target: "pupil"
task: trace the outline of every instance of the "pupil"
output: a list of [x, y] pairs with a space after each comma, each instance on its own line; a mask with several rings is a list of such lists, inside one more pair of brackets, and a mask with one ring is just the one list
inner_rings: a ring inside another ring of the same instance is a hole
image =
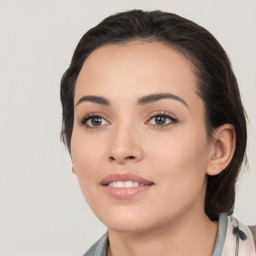
[[93, 126], [97, 126], [101, 125], [102, 121], [100, 117], [93, 117], [91, 121], [91, 122]]
[[156, 124], [161, 125], [161, 124], [165, 124], [166, 120], [166, 117], [160, 116], [156, 117], [156, 121], [155, 119]]

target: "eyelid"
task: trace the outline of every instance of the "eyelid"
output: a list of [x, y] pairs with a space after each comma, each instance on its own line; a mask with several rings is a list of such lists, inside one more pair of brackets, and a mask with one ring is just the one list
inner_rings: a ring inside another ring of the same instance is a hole
[[99, 117], [103, 119], [110, 124], [109, 118], [105, 115], [101, 113], [97, 112], [93, 112], [88, 114], [87, 114], [83, 116], [83, 118], [79, 121], [80, 125], [86, 128], [91, 129], [97, 129], [101, 128], [107, 125], [94, 126], [90, 126], [85, 123], [91, 118], [94, 117]]
[[147, 117], [147, 119], [149, 119], [155, 116], [160, 115], [164, 115], [169, 116], [173, 119], [177, 119], [178, 120], [176, 116], [172, 113], [164, 110], [158, 110], [151, 112]]
[[147, 120], [145, 123], [146, 125], [153, 117], [160, 116], [164, 116], [170, 119], [171, 121], [170, 123], [162, 125], [152, 124], [148, 124], [159, 128], [165, 128], [171, 125], [173, 125], [177, 123], [178, 122], [179, 122], [178, 118], [173, 114], [167, 111], [159, 110], [153, 112], [148, 115]]

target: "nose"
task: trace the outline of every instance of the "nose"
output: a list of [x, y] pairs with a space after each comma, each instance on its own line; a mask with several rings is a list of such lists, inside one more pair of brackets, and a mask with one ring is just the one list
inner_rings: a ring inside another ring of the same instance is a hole
[[130, 127], [123, 125], [121, 128], [121, 126], [114, 130], [112, 135], [111, 137], [111, 141], [109, 144], [109, 159], [111, 162], [115, 162], [119, 164], [123, 164], [133, 162], [133, 163], [141, 161], [143, 158], [143, 153], [142, 146], [139, 139], [139, 135], [135, 128]]

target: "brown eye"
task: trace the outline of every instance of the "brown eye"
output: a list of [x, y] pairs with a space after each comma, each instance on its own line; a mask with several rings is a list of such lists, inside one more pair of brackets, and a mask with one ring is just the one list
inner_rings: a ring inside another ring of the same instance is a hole
[[89, 121], [92, 126], [100, 126], [102, 123], [102, 118], [100, 117], [91, 117], [91, 119]]
[[148, 123], [153, 125], [156, 126], [162, 126], [162, 127], [170, 125], [178, 122], [178, 119], [177, 119], [165, 114], [157, 114], [159, 115], [155, 115], [149, 119]]
[[91, 115], [86, 117], [81, 121], [81, 125], [86, 127], [89, 128], [95, 128], [100, 127], [104, 125], [109, 124], [104, 118], [98, 115]]
[[156, 117], [155, 118], [155, 124], [160, 125], [162, 125], [166, 123], [166, 119], [168, 119], [164, 116], [158, 116]]

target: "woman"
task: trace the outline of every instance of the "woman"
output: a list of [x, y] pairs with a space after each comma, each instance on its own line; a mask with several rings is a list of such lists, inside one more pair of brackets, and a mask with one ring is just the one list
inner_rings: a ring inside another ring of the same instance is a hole
[[65, 73], [61, 82], [61, 99], [63, 107], [63, 120], [62, 137], [69, 150], [73, 165], [73, 171], [77, 176], [82, 191], [87, 202], [95, 214], [107, 227], [109, 231], [84, 255], [135, 255], [204, 255], [255, 255], [255, 250], [251, 230], [231, 216], [234, 207], [235, 195], [235, 185], [242, 162], [245, 156], [246, 142], [246, 121], [237, 83], [226, 53], [213, 36], [203, 28], [188, 20], [176, 15], [159, 11], [147, 12], [135, 10], [117, 14], [107, 18], [86, 33], [80, 41], [74, 53], [70, 66]]

